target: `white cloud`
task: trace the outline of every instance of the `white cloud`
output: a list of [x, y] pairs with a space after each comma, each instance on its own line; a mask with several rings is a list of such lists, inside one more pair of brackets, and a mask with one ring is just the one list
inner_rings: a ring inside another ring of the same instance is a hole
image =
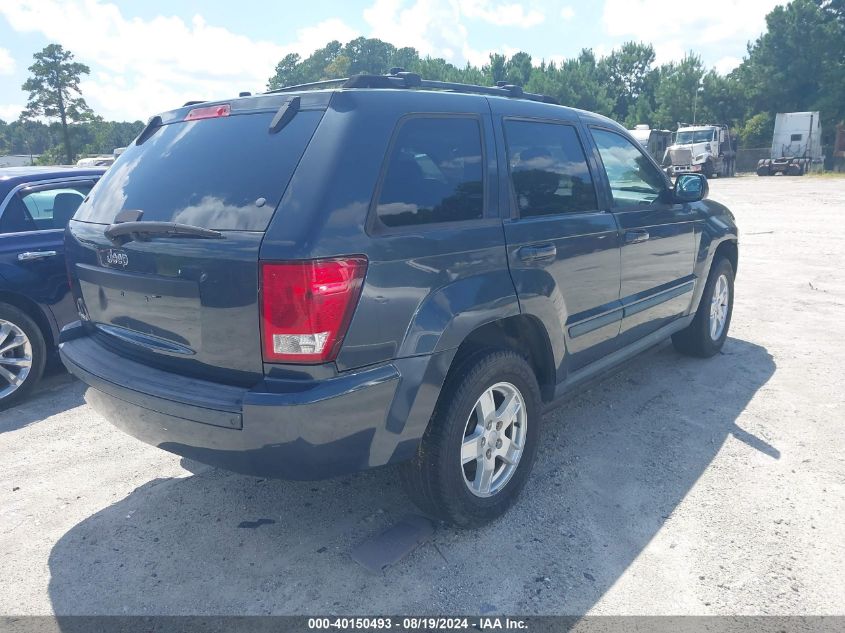
[[573, 7], [569, 6], [564, 6], [560, 12], [560, 17], [565, 21], [569, 21], [573, 19], [575, 15], [575, 11]]
[[331, 18], [312, 26], [298, 30], [296, 43], [285, 47], [304, 56], [308, 55], [319, 48], [324, 47], [329, 41], [336, 40], [344, 44], [359, 36], [358, 32], [338, 18]]
[[655, 63], [659, 65], [683, 59], [690, 49], [680, 39], [666, 39], [668, 40], [658, 41], [653, 44], [655, 52]]
[[14, 73], [15, 68], [15, 62], [8, 50], [4, 48], [0, 48], [0, 75], [5, 75]]
[[279, 60], [291, 51], [306, 55], [332, 39], [346, 41], [355, 37], [358, 33], [339, 19], [331, 19], [298, 32], [296, 41], [283, 45], [253, 39], [207, 23], [200, 14], [186, 22], [178, 17], [157, 16], [148, 20], [125, 17], [116, 5], [98, 0], [3, 0], [0, 11], [15, 31], [37, 32], [73, 51], [78, 60], [95, 67], [96, 71], [80, 83], [83, 93], [97, 113], [109, 118], [145, 119], [156, 112], [179, 106], [186, 100], [224, 98], [243, 90], [262, 90]]
[[19, 116], [24, 107], [23, 105], [15, 104], [0, 104], [0, 120], [10, 122], [18, 119]]
[[721, 74], [728, 74], [742, 63], [742, 58], [734, 56], [725, 56], [718, 60], [714, 65], [715, 69]]
[[456, 3], [433, 0], [418, 0], [409, 6], [401, 0], [376, 0], [371, 6], [364, 10], [363, 17], [370, 27], [370, 35], [398, 46], [410, 46], [416, 48], [421, 54], [453, 60], [462, 53], [467, 42], [468, 33], [461, 21], [461, 15]]
[[545, 18], [544, 14], [535, 9], [526, 9], [523, 5], [516, 3], [498, 4], [485, 0], [463, 0], [457, 4], [462, 14], [468, 18], [481, 20], [499, 26], [506, 26], [528, 28], [535, 26], [543, 22]]
[[677, 59], [690, 49], [698, 51], [705, 47], [741, 49], [744, 43], [755, 38], [765, 30], [765, 16], [777, 5], [784, 4], [786, 0], [710, 0], [705, 10], [667, 10], [664, 0], [604, 0], [603, 21], [607, 34], [616, 38], [629, 38], [654, 44], [659, 62]]
[[362, 13], [370, 29], [370, 35], [398, 46], [410, 46], [416, 48], [422, 56], [440, 57], [458, 65], [469, 63], [480, 66], [489, 62], [489, 55], [494, 52], [511, 55], [518, 50], [504, 45], [491, 49], [475, 49], [469, 43], [469, 30], [466, 25], [467, 20], [479, 20], [498, 25], [529, 27], [544, 21], [543, 14], [535, 10], [526, 10], [522, 5], [513, 3], [501, 4], [480, 0], [377, 0]]

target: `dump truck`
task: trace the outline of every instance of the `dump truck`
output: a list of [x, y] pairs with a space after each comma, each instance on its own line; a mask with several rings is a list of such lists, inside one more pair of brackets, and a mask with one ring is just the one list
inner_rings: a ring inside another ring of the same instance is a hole
[[652, 129], [648, 124], [637, 124], [635, 128], [629, 131], [632, 136], [636, 140], [659, 162], [663, 160], [667, 149], [672, 144], [672, 132], [668, 130]]
[[779, 173], [791, 176], [802, 176], [815, 166], [822, 166], [824, 159], [822, 153], [820, 116], [819, 111], [813, 112], [800, 112], [780, 113], [776, 115], [770, 158], [758, 160], [756, 172], [758, 176], [771, 176]]
[[679, 122], [674, 142], [668, 149], [663, 161], [667, 172], [672, 176], [685, 173], [700, 173], [709, 179], [715, 176], [726, 177], [735, 176], [736, 153], [734, 144], [727, 126], [723, 124], [703, 124], [691, 125]]

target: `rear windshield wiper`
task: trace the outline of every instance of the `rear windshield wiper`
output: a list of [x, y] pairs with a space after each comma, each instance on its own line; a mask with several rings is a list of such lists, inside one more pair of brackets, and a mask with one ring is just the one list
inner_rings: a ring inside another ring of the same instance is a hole
[[220, 239], [225, 236], [218, 231], [201, 227], [170, 222], [136, 221], [111, 224], [104, 232], [105, 236], [114, 243], [123, 243], [136, 239], [145, 240], [152, 236], [161, 237], [188, 237], [210, 239]]

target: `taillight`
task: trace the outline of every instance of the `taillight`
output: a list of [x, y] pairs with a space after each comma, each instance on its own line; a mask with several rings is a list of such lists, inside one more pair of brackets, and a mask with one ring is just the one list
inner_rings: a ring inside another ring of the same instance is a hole
[[359, 297], [367, 266], [367, 259], [362, 256], [277, 263], [266, 262], [261, 264], [262, 338], [264, 361], [271, 362], [318, 363], [334, 360], [338, 353]]
[[222, 104], [224, 105], [219, 105], [196, 108], [190, 110], [183, 121], [189, 121], [212, 118], [225, 117], [230, 115], [230, 104]]

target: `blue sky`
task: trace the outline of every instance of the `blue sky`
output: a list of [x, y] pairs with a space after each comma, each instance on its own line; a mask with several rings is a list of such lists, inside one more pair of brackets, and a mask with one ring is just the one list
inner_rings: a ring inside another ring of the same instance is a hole
[[575, 56], [583, 47], [592, 48], [601, 56], [628, 39], [653, 43], [659, 62], [681, 58], [688, 49], [700, 54], [707, 65], [725, 72], [738, 65], [746, 51], [746, 44], [764, 31], [766, 14], [779, 2], [775, 0], [717, 0], [685, 6], [663, 0], [524, 0], [374, 0], [335, 2], [312, 0], [306, 2], [238, 0], [234, 2], [75, 0], [1, 0], [0, 5], [0, 119], [14, 120], [27, 100], [21, 89], [34, 53], [53, 41], [62, 44], [93, 71], [82, 83], [83, 94], [96, 113], [113, 120], [143, 119], [190, 99], [223, 98], [243, 90], [262, 91], [278, 60], [291, 51], [305, 56], [333, 38], [345, 42], [359, 35], [378, 37], [399, 46], [413, 46], [422, 52], [460, 64], [483, 62], [492, 51], [510, 54], [522, 49], [532, 54], [535, 63]]

